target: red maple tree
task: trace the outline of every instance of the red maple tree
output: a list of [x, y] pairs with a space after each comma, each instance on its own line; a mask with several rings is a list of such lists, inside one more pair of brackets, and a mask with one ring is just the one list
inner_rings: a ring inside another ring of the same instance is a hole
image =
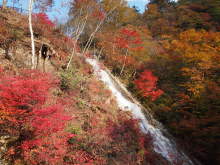
[[159, 97], [165, 92], [161, 91], [163, 90], [157, 89], [157, 84], [158, 78], [152, 74], [152, 72], [148, 70], [145, 70], [145, 71], [141, 73], [140, 77], [136, 80], [134, 82], [137, 88], [138, 89], [139, 89], [142, 95], [142, 96], [146, 97], [150, 97], [152, 101], [156, 100]]

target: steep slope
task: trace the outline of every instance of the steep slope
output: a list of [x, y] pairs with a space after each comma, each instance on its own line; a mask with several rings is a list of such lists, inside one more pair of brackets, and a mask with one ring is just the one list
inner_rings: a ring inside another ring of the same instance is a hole
[[[92, 68], [86, 63], [84, 58], [75, 56], [69, 71], [63, 69], [68, 59], [69, 50], [71, 50], [71, 41], [54, 28], [48, 28], [47, 32], [39, 30], [39, 27], [48, 27], [48, 25], [42, 24], [37, 20], [38, 24], [34, 24], [38, 65], [36, 70], [30, 70], [31, 49], [27, 22], [27, 17], [9, 9], [0, 12], [0, 35], [1, 45], [0, 58], [1, 56], [0, 67], [1, 71], [0, 76], [0, 146], [1, 146], [0, 163], [4, 165], [9, 164], [19, 165], [28, 164], [81, 164], [88, 165], [97, 164], [122, 165], [126, 164], [137, 165], [141, 164], [148, 165], [155, 165], [170, 164], [163, 157], [154, 152], [151, 144], [152, 140], [149, 134], [143, 134], [139, 128], [138, 121], [132, 118], [131, 114], [120, 109], [111, 93], [92, 73]], [[43, 46], [47, 46], [47, 57], [41, 56]]]
[[[172, 164], [193, 164], [193, 163], [180, 149], [176, 147], [176, 145], [171, 136], [169, 136], [169, 140], [165, 135], [164, 136], [162, 131], [166, 132], [165, 131], [161, 126], [153, 117], [150, 113], [150, 109], [147, 110], [137, 102], [121, 83], [106, 69], [105, 70], [100, 68], [98, 61], [94, 59], [87, 59], [87, 62], [92, 65], [95, 71], [95, 72], [102, 82], [103, 81], [106, 85], [111, 91], [112, 93], [116, 98], [118, 104], [120, 108], [126, 111], [130, 111], [132, 113], [133, 117], [139, 120], [139, 124], [141, 129], [143, 133], [148, 134], [153, 137], [152, 138], [152, 144], [154, 151], [160, 154], [167, 160]], [[145, 118], [145, 116], [143, 112], [142, 112], [144, 109], [147, 113]]]

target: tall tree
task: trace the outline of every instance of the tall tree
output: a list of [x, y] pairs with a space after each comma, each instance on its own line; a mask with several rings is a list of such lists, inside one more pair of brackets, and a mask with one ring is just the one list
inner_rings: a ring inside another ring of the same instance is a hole
[[31, 59], [32, 63], [32, 69], [36, 68], [35, 67], [35, 50], [34, 37], [32, 23], [32, 14], [33, 4], [33, 0], [29, 0], [29, 28], [31, 36], [31, 40], [32, 54], [32, 61]]
[[53, 2], [53, 0], [29, 0], [29, 15], [28, 13], [29, 17], [29, 28], [31, 36], [31, 40], [32, 54], [32, 69], [36, 68], [35, 67], [35, 49], [34, 36], [32, 22], [32, 14], [33, 6], [34, 2], [38, 2], [38, 8], [41, 10], [45, 11], [48, 8], [46, 7], [52, 6]]
[[[115, 0], [110, 2], [118, 2], [116, 3], [112, 4], [106, 8], [105, 3], [108, 1], [104, 0], [101, 2], [97, 0], [73, 0], [72, 5], [71, 3], [70, 13], [69, 11], [70, 18], [67, 24], [68, 30], [73, 34], [71, 34], [74, 38], [76, 43], [81, 37], [81, 43], [84, 47], [83, 51], [83, 55], [89, 49], [93, 42], [96, 34], [101, 28], [103, 24], [107, 21], [122, 4], [125, 0]], [[73, 52], [67, 65], [67, 69], [68, 69], [72, 60], [73, 56], [75, 53], [75, 51], [73, 47]]]

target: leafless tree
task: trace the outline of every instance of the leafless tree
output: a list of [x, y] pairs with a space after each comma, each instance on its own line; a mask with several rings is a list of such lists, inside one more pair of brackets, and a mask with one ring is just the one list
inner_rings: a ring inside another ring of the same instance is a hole
[[35, 48], [34, 37], [32, 23], [32, 14], [33, 4], [33, 0], [29, 0], [29, 28], [31, 36], [31, 40], [32, 54], [31, 63], [32, 61], [32, 69], [36, 68], [35, 67]]

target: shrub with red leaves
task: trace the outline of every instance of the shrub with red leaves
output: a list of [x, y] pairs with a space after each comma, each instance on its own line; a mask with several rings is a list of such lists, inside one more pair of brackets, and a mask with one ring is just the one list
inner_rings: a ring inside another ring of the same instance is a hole
[[37, 135], [47, 136], [51, 134], [51, 133], [55, 133], [61, 131], [65, 128], [66, 121], [72, 120], [70, 119], [72, 118], [64, 114], [64, 109], [62, 105], [53, 105], [42, 109], [36, 110], [33, 111], [33, 117], [31, 122], [31, 126], [35, 129], [34, 134]]
[[34, 17], [38, 22], [39, 20], [39, 23], [46, 25], [51, 28], [54, 28], [55, 26], [55, 24], [51, 21], [46, 13], [38, 13], [34, 15]]
[[40, 164], [44, 163], [57, 164], [62, 164], [64, 157], [66, 154], [67, 143], [68, 139], [72, 137], [72, 135], [63, 131], [67, 122], [72, 118], [66, 115], [65, 114], [63, 105], [57, 104], [44, 107], [50, 95], [50, 89], [54, 87], [58, 84], [58, 81], [50, 75], [34, 70], [25, 70], [19, 75], [14, 75], [10, 76], [2, 75], [0, 77], [0, 114], [1, 132], [6, 132], [13, 136], [15, 134], [20, 137], [14, 146], [12, 146], [6, 156], [13, 159], [13, 155], [20, 153], [22, 153], [24, 160], [27, 164]]
[[53, 33], [55, 29], [55, 24], [51, 21], [47, 15], [48, 14], [42, 13], [38, 13], [33, 15], [33, 25], [34, 31], [36, 34], [37, 35], [47, 37], [49, 40], [49, 38], [53, 38], [54, 33]]
[[113, 141], [112, 145], [116, 153], [120, 155], [120, 159], [125, 163], [123, 164], [136, 164], [136, 162], [141, 162], [141, 164], [150, 163], [150, 164], [154, 164], [154, 155], [149, 151], [151, 151], [151, 147], [150, 146], [152, 142], [150, 135], [146, 135], [142, 133], [139, 127], [139, 121], [135, 119], [130, 119], [123, 117], [125, 116], [120, 116], [119, 120], [120, 120], [118, 124], [114, 122], [109, 122], [108, 128], [109, 132], [109, 136], [111, 137]]
[[49, 136], [40, 136], [37, 138], [32, 140], [28, 140], [24, 141], [21, 147], [24, 159], [27, 164], [31, 164], [35, 165], [42, 164], [48, 164], [53, 165], [64, 164], [64, 158], [67, 154], [67, 147], [68, 143], [67, 143], [69, 138], [69, 134], [64, 134], [63, 132], [59, 132], [55, 134], [54, 133]]
[[[13, 76], [4, 76], [0, 77], [0, 104], [5, 107], [6, 112], [8, 115], [9, 113], [11, 118], [21, 121], [23, 121], [25, 115], [24, 114], [32, 111], [34, 107], [38, 107], [44, 104], [47, 98], [49, 89], [53, 87], [57, 82], [49, 75], [36, 71], [35, 71], [26, 70], [21, 73], [21, 75]], [[1, 112], [3, 111], [2, 109]]]
[[141, 73], [140, 77], [136, 80], [134, 82], [138, 90], [139, 89], [141, 93], [144, 97], [150, 97], [153, 102], [155, 100], [163, 94], [163, 91], [159, 89], [158, 90], [156, 86], [158, 79], [157, 77], [153, 75], [151, 71], [145, 70], [145, 71]]
[[67, 153], [67, 145], [68, 140], [74, 135], [64, 132], [65, 124], [72, 118], [64, 114], [64, 109], [62, 105], [53, 105], [42, 109], [36, 110], [33, 111], [33, 115], [30, 119], [30, 125], [32, 128], [34, 138], [25, 140], [22, 144], [22, 150], [25, 161], [30, 163], [33, 164], [48, 163], [53, 164], [63, 164], [64, 158]]

